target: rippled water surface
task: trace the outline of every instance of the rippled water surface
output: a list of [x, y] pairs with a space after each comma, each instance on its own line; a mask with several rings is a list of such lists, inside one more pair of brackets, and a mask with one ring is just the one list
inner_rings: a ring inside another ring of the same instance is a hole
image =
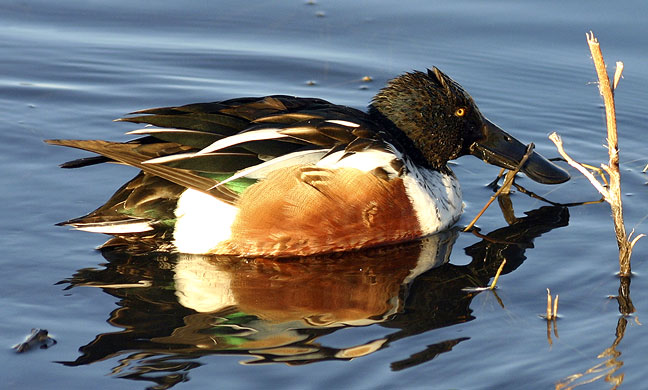
[[[0, 286], [0, 373], [6, 388], [293, 388], [437, 388], [441, 389], [550, 388], [640, 388], [645, 385], [648, 341], [643, 315], [648, 308], [648, 284], [645, 278], [648, 241], [640, 241], [633, 256], [633, 276], [629, 296], [636, 311], [624, 317], [631, 303], [612, 298], [619, 294], [617, 249], [606, 203], [556, 209], [516, 191], [511, 197], [517, 219], [506, 219], [495, 205], [479, 222], [481, 236], [454, 231], [419, 242], [344, 256], [288, 262], [255, 261], [95, 250], [107, 237], [57, 227], [53, 224], [95, 209], [137, 171], [112, 164], [71, 171], [57, 168], [58, 164], [85, 154], [45, 145], [43, 138], [129, 139], [122, 134], [136, 127], [110, 121], [136, 109], [268, 94], [314, 96], [362, 109], [387, 80], [403, 72], [437, 66], [463, 84], [489, 118], [548, 157], [558, 156], [547, 135], [558, 130], [573, 158], [596, 165], [606, 160], [603, 110], [584, 33], [591, 29], [598, 35], [610, 70], [618, 59], [625, 62], [624, 79], [616, 92], [626, 226], [648, 234], [647, 214], [645, 111], [648, 82], [645, 2], [536, 2], [323, 1], [246, 2], [10, 1], [0, 3], [0, 104], [0, 162], [2, 169], [0, 236], [2, 279]], [[498, 169], [466, 156], [452, 166], [462, 184], [467, 211], [459, 223], [466, 225], [492, 193], [488, 186]], [[544, 197], [563, 203], [597, 200], [597, 192], [573, 169], [573, 180], [560, 186], [540, 186], [523, 177], [518, 182]], [[58, 344], [18, 355], [12, 348], [34, 328], [46, 328]], [[553, 327], [537, 316], [546, 310], [546, 287], [560, 296], [560, 317]], [[503, 259], [508, 260], [496, 292], [469, 292], [462, 289], [489, 284]]]

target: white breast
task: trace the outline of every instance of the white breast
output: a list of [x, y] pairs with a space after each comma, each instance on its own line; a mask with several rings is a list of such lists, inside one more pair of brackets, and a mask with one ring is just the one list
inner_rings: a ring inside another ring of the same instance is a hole
[[447, 229], [457, 221], [463, 212], [462, 196], [459, 182], [453, 174], [447, 174], [434, 170], [419, 167], [408, 161], [404, 161], [408, 172], [403, 179], [407, 193], [411, 199], [424, 235], [431, 234]]

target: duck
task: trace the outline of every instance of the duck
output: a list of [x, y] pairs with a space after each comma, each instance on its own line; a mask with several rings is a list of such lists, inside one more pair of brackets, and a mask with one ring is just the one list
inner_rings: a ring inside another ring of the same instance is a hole
[[[111, 235], [123, 244], [149, 242], [155, 250], [195, 254], [226, 255], [245, 257], [295, 257], [357, 250], [419, 239], [452, 228], [464, 209], [460, 184], [447, 162], [469, 154], [498, 167], [515, 169], [526, 153], [526, 146], [486, 118], [462, 86], [435, 67], [426, 71], [410, 71], [391, 80], [373, 97], [366, 112], [317, 98], [281, 95], [236, 98], [222, 101], [140, 110], [116, 120], [145, 126], [126, 134], [137, 137], [127, 142], [54, 139], [44, 141], [50, 144], [81, 149], [96, 154], [61, 164], [65, 168], [78, 168], [107, 162], [127, 165], [139, 169], [137, 176], [117, 190], [105, 204], [85, 216], [59, 223], [79, 230]], [[569, 173], [534, 151], [520, 171], [541, 184], [560, 184], [570, 179]]]

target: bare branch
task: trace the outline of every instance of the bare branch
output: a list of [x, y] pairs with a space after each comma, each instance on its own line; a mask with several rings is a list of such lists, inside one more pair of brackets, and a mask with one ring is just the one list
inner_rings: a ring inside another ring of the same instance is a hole
[[600, 193], [604, 196], [605, 200], [609, 202], [608, 194], [608, 190], [602, 186], [590, 171], [589, 171], [579, 163], [572, 159], [565, 151], [563, 147], [562, 139], [556, 132], [552, 132], [549, 136], [549, 139], [553, 141], [562, 157], [568, 162], [568, 164], [575, 168], [585, 176], [592, 184], [597, 190]]
[[615, 91], [621, 78], [622, 78], [622, 74], [624, 67], [624, 66], [623, 62], [617, 60], [616, 65], [613, 86], [613, 92]]
[[[604, 100], [606, 116], [609, 163], [601, 166], [609, 173], [610, 183], [606, 200], [610, 203], [619, 252], [620, 276], [631, 276], [630, 259], [633, 245], [629, 240], [624, 226], [620, 182], [619, 155], [614, 95], [598, 40], [591, 31], [586, 36], [599, 81], [599, 91]], [[622, 62], [617, 62], [614, 86], [616, 87], [622, 74], [623, 66]]]

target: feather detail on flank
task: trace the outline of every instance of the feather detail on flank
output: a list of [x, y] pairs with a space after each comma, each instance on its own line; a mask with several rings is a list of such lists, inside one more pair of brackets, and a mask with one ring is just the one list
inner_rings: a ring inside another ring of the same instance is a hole
[[[445, 173], [417, 166], [397, 152], [381, 150], [368, 150], [359, 153], [347, 154], [343, 151], [330, 154], [318, 162], [316, 166], [330, 168], [353, 168], [368, 172], [380, 169], [391, 178], [401, 176], [408, 196], [416, 213], [423, 235], [436, 233], [453, 225], [459, 218], [463, 211], [462, 195], [458, 179], [451, 173]], [[394, 168], [394, 162], [402, 163], [404, 160], [405, 170], [404, 176]]]
[[331, 169], [314, 166], [294, 166], [271, 172], [267, 179], [251, 185], [242, 195], [237, 203], [239, 212], [231, 228], [232, 238], [224, 242], [214, 249], [213, 253], [237, 253], [244, 256], [298, 256], [357, 249], [364, 247], [407, 241], [421, 236], [416, 214], [411, 205], [401, 178], [390, 179], [366, 173], [356, 168], [343, 168]]

